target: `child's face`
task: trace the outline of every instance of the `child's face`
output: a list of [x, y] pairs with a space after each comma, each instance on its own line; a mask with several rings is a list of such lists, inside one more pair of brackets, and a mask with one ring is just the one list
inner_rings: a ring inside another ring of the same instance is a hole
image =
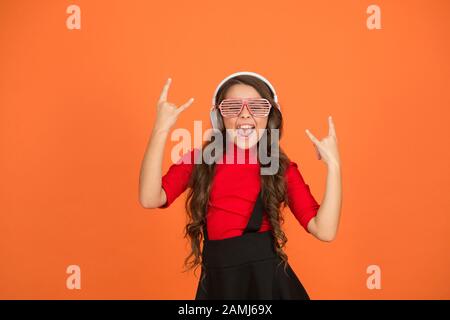
[[[261, 136], [262, 132], [260, 129], [266, 129], [268, 117], [253, 117], [246, 105], [245, 105], [240, 114], [235, 117], [223, 117], [224, 124], [226, 129], [232, 129], [226, 131], [231, 134], [233, 140], [236, 145], [243, 149], [250, 148], [257, 144]], [[229, 88], [224, 99], [233, 98], [261, 98], [260, 94], [252, 86], [241, 84], [236, 84]], [[253, 129], [244, 129], [240, 127], [244, 125], [250, 125]]]

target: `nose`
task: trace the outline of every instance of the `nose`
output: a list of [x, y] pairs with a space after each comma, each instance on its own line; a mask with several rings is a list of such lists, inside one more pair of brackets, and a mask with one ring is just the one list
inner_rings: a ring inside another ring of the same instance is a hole
[[246, 104], [245, 104], [239, 115], [239, 117], [244, 118], [249, 118], [251, 115]]

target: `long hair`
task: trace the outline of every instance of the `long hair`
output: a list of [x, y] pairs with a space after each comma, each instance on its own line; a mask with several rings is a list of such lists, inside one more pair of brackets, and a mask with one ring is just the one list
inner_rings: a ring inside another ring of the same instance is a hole
[[[202, 160], [200, 164], [195, 164], [188, 185], [188, 193], [185, 205], [188, 216], [188, 220], [185, 230], [185, 238], [189, 238], [191, 245], [191, 251], [184, 261], [185, 271], [194, 269], [194, 273], [200, 264], [203, 264], [200, 245], [204, 236], [202, 231], [206, 221], [206, 215], [209, 203], [210, 189], [215, 172], [215, 162], [209, 164]], [[260, 176], [263, 202], [265, 211], [272, 228], [272, 233], [274, 237], [274, 249], [281, 259], [286, 269], [288, 259], [283, 249], [288, 239], [280, 226], [284, 223], [281, 206], [285, 207], [289, 204], [286, 189], [285, 173], [290, 161], [285, 153], [279, 148], [278, 159], [272, 156], [272, 160], [280, 163], [276, 174]], [[248, 75], [240, 75], [230, 79], [223, 84], [216, 95], [216, 106], [225, 98], [228, 89], [235, 84], [242, 84], [249, 85], [256, 89], [261, 97], [267, 99], [272, 105], [268, 118], [265, 134], [267, 134], [266, 141], [272, 142], [271, 129], [279, 129], [278, 139], [281, 138], [283, 126], [282, 115], [276, 105], [273, 94], [267, 85], [259, 78]], [[223, 146], [225, 146], [226, 129], [223, 122], [222, 116], [218, 116], [218, 123], [223, 139]], [[271, 156], [271, 143], [266, 143], [267, 149], [265, 154]], [[203, 144], [202, 150], [215, 140], [212, 139]]]

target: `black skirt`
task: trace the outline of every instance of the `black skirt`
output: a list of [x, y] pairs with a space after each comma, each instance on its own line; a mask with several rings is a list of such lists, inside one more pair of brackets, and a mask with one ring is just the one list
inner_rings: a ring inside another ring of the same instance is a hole
[[196, 300], [215, 300], [234, 299], [238, 300], [255, 299], [273, 300], [284, 299], [306, 300], [310, 299], [304, 287], [289, 264], [285, 265], [274, 249], [274, 238], [271, 230], [263, 232], [258, 232], [261, 225], [263, 208], [260, 192], [247, 226], [242, 236], [233, 237], [221, 240], [208, 240], [206, 228], [204, 228], [204, 238], [202, 254], [203, 265], [196, 293]]

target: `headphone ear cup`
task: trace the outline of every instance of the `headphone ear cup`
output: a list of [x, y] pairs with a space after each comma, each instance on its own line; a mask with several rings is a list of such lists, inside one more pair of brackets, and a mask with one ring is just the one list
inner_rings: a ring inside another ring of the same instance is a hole
[[218, 124], [218, 118], [217, 109], [212, 109], [214, 110], [210, 111], [210, 116], [211, 124], [213, 129], [217, 129], [219, 125]]
[[280, 104], [277, 103], [277, 109], [278, 109], [281, 114], [282, 112], [281, 113], [281, 108]]

